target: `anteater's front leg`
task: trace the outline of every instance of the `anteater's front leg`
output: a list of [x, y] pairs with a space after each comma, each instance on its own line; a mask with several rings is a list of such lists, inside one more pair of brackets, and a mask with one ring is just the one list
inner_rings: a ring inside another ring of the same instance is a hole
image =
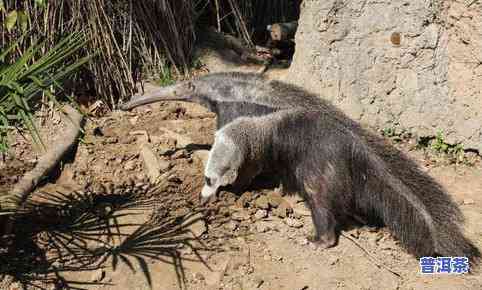
[[330, 188], [325, 184], [318, 183], [316, 186], [305, 184], [305, 191], [308, 203], [311, 210], [312, 218], [314, 224], [315, 232], [315, 236], [308, 239], [322, 248], [328, 248], [336, 245], [337, 242], [336, 227], [337, 226], [335, 216], [332, 211], [333, 210], [331, 206], [329, 197], [330, 191], [329, 193]]

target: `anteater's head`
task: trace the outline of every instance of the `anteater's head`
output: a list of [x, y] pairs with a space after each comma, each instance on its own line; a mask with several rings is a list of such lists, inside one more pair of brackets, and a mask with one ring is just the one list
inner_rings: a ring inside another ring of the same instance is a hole
[[216, 194], [220, 188], [226, 186], [234, 184], [238, 177], [240, 169], [244, 162], [244, 154], [239, 145], [235, 143], [233, 139], [225, 134], [224, 134], [222, 130], [216, 134], [215, 141], [211, 150], [210, 149], [208, 160], [204, 172], [205, 183], [201, 193], [201, 200], [206, 201], [210, 197]]

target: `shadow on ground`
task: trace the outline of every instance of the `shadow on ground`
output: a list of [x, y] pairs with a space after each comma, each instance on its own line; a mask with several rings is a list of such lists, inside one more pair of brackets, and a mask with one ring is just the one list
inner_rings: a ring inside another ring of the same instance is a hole
[[[132, 270], [141, 269], [150, 286], [151, 282], [148, 259], [152, 259], [170, 264], [175, 268], [180, 289], [185, 282], [183, 262], [187, 259], [181, 256], [181, 251], [188, 248], [195, 254], [196, 260], [204, 263], [200, 253], [207, 250], [203, 243], [191, 233], [190, 226], [203, 218], [202, 210], [192, 211], [182, 216], [173, 216], [167, 215], [161, 218], [149, 218], [144, 222], [131, 222], [134, 215], [151, 211], [160, 203], [166, 205], [165, 201], [141, 198], [138, 194], [134, 194], [128, 193], [97, 195], [88, 192], [56, 193], [39, 193], [15, 214], [13, 231], [8, 237], [4, 235], [0, 241], [0, 273], [12, 276], [24, 286], [44, 289], [53, 285], [57, 288], [84, 289], [90, 285], [104, 285], [109, 284], [96, 281], [72, 281], [65, 278], [63, 273], [81, 271], [95, 271], [108, 267], [117, 268], [120, 263], [124, 263]], [[1, 222], [3, 227], [8, 216], [4, 215]]]

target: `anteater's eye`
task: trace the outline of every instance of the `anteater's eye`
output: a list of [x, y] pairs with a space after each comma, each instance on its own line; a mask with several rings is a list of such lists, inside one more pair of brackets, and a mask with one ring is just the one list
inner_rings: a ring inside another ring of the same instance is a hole
[[205, 176], [204, 178], [205, 180], [206, 185], [211, 186], [212, 186], [211, 181], [211, 179]]

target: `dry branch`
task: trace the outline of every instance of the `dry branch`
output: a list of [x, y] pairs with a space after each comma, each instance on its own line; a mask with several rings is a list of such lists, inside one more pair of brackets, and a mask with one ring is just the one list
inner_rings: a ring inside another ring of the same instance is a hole
[[210, 45], [215, 48], [220, 49], [231, 49], [237, 54], [245, 61], [252, 63], [260, 64], [264, 64], [267, 60], [262, 57], [257, 55], [256, 49], [252, 49], [245, 46], [242, 41], [237, 38], [233, 36], [222, 33], [217, 32], [211, 29], [207, 29], [200, 32], [202, 38], [204, 42]]
[[64, 110], [63, 121], [66, 125], [65, 133], [58, 137], [60, 137], [55, 147], [49, 149], [39, 160], [34, 169], [24, 175], [20, 181], [13, 188], [8, 197], [14, 201], [14, 210], [18, 209], [23, 204], [30, 194], [36, 187], [42, 179], [50, 173], [62, 159], [65, 155], [75, 144], [80, 134], [83, 118], [83, 116], [75, 109], [69, 105], [65, 105]]

